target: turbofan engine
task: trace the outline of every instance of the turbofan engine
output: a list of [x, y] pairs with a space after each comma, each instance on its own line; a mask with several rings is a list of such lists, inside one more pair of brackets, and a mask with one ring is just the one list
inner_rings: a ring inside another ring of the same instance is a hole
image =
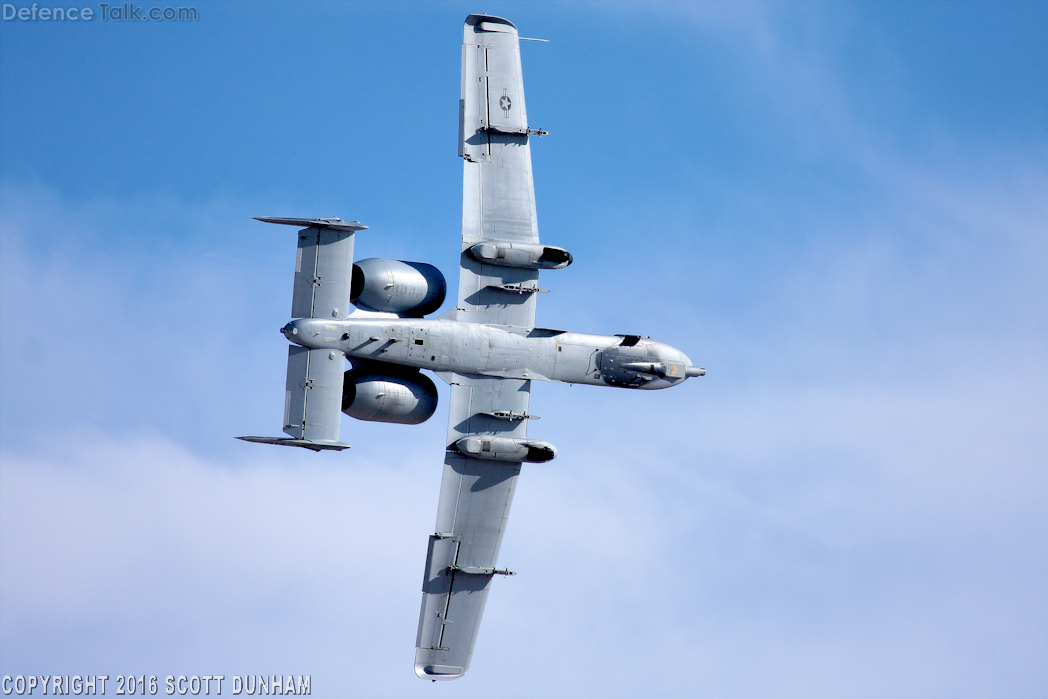
[[374, 374], [354, 375], [354, 371], [347, 371], [344, 376], [342, 410], [346, 415], [360, 420], [404, 424], [419, 424], [430, 418], [436, 410], [438, 397], [437, 390], [432, 380], [419, 372], [408, 377]]
[[439, 309], [445, 298], [447, 285], [443, 276], [437, 268], [429, 264], [376, 258], [367, 258], [353, 265], [351, 288], [351, 300], [356, 306], [370, 310], [407, 314], [418, 318]]

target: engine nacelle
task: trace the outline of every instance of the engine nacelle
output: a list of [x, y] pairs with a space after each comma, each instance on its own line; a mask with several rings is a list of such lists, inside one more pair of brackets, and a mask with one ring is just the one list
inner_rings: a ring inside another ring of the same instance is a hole
[[447, 287], [445, 278], [437, 268], [429, 264], [376, 258], [361, 260], [353, 265], [351, 288], [351, 301], [357, 306], [370, 310], [405, 314], [420, 317], [437, 310], [444, 301]]
[[562, 248], [537, 244], [492, 240], [478, 243], [470, 247], [467, 252], [474, 259], [483, 263], [501, 266], [534, 269], [561, 269], [571, 264], [573, 259], [570, 253]]
[[355, 376], [351, 370], [344, 374], [342, 410], [346, 415], [360, 420], [404, 424], [419, 424], [430, 418], [436, 410], [438, 397], [437, 390], [432, 380], [420, 373], [409, 378], [376, 374]]

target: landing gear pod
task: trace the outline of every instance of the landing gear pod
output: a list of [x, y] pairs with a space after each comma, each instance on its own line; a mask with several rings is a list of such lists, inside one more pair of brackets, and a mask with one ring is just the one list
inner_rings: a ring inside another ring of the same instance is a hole
[[444, 277], [436, 267], [423, 263], [375, 258], [368, 258], [353, 264], [350, 300], [357, 306], [370, 310], [404, 314], [416, 317], [421, 317], [438, 309], [444, 301], [447, 287]]
[[545, 442], [534, 440], [503, 437], [494, 437], [486, 435], [469, 436], [459, 440], [455, 443], [455, 448], [466, 456], [479, 459], [513, 462], [545, 462], [554, 459], [557, 453], [555, 447]]
[[570, 253], [562, 248], [537, 244], [502, 241], [484, 241], [469, 248], [467, 252], [474, 259], [483, 263], [501, 266], [534, 269], [562, 269], [571, 264], [573, 259]]

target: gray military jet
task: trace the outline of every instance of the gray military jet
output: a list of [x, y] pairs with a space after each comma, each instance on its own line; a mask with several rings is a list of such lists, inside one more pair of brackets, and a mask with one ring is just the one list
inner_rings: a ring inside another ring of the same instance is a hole
[[[540, 380], [648, 390], [667, 388], [706, 373], [677, 349], [639, 335], [602, 336], [535, 327], [539, 271], [563, 269], [573, 261], [566, 249], [539, 243], [529, 140], [546, 132], [530, 128], [526, 114], [517, 27], [495, 16], [471, 15], [465, 19], [459, 111], [459, 156], [464, 159], [463, 222], [457, 307], [437, 318], [425, 319], [445, 301], [446, 283], [439, 270], [429, 264], [371, 258], [353, 263], [354, 234], [367, 226], [339, 219], [259, 218], [263, 222], [299, 226], [291, 321], [280, 330], [289, 341], [283, 437], [240, 437], [248, 441], [300, 447], [317, 451], [347, 449], [339, 439], [341, 413], [366, 421], [419, 424], [433, 415], [438, 401], [435, 384], [421, 369], [435, 373], [451, 386], [448, 434], [435, 531], [429, 538], [414, 669], [422, 679], [452, 679], [462, 676], [469, 666], [492, 576], [512, 574], [495, 566], [522, 462], [547, 462], [558, 454], [553, 445], [527, 436], [531, 380]], [[346, 357], [353, 368], [344, 372]]]

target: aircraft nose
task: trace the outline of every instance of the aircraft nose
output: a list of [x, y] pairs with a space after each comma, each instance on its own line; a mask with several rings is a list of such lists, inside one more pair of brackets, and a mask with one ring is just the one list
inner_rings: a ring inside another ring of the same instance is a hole
[[657, 355], [667, 368], [667, 378], [677, 377], [684, 378], [688, 378], [702, 376], [706, 373], [704, 369], [693, 364], [689, 357], [679, 350], [668, 345], [658, 344], [656, 351]]

